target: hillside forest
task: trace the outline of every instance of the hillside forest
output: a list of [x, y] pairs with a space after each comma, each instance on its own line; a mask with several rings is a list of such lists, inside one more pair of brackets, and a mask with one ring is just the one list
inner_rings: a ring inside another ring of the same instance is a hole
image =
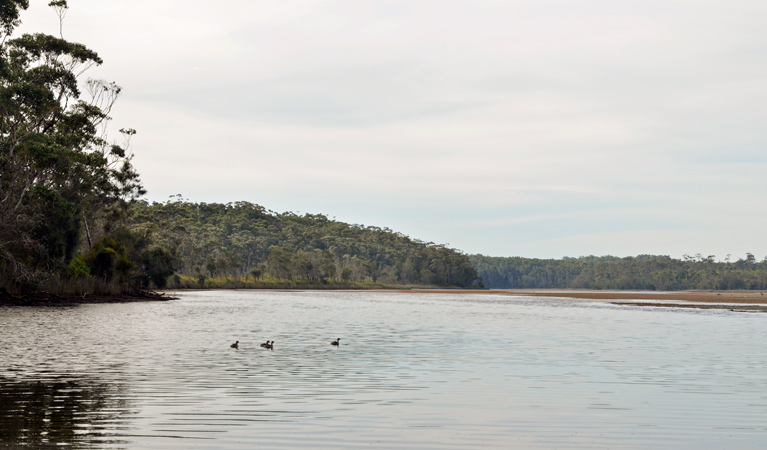
[[189, 203], [178, 198], [164, 203], [133, 202], [128, 209], [127, 227], [135, 233], [146, 237], [162, 248], [172, 249], [177, 276], [170, 280], [172, 286], [203, 286], [206, 280], [232, 280], [257, 282], [282, 281], [321, 284], [332, 282], [352, 283], [367, 282], [389, 284], [432, 285], [466, 287], [478, 284], [477, 274], [465, 254], [441, 245], [422, 242], [385, 228], [347, 224], [319, 215], [270, 212], [258, 205], [246, 202], [224, 204]]

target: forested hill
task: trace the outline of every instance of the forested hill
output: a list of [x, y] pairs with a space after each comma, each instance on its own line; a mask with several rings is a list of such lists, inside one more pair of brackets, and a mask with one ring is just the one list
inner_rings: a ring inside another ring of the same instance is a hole
[[466, 255], [445, 246], [422, 242], [385, 228], [349, 224], [333, 220], [323, 215], [297, 215], [293, 213], [275, 213], [253, 203], [241, 202], [225, 204], [184, 202], [179, 200], [160, 203], [134, 202], [129, 209], [128, 228], [145, 235], [162, 248], [171, 249], [176, 259], [175, 268], [180, 275], [202, 280], [206, 278], [261, 279], [268, 277], [285, 280], [332, 281], [350, 282], [369, 281], [391, 284], [422, 284], [464, 287], [477, 283], [477, 274]]
[[767, 289], [767, 257], [759, 263], [750, 252], [745, 258], [734, 261], [716, 262], [714, 256], [686, 256], [681, 260], [665, 256], [644, 255], [622, 258], [612, 256], [553, 259], [536, 259], [517, 257], [491, 257], [480, 255], [469, 255], [470, 259], [487, 288], [574, 288], [597, 289], [677, 290], [692, 289]]

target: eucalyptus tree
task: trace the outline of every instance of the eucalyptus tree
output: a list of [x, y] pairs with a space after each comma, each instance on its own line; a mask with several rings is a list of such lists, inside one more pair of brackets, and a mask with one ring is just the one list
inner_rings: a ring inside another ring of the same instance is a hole
[[[118, 202], [136, 198], [145, 192], [131, 163], [132, 156], [128, 150], [128, 140], [136, 132], [131, 129], [121, 130], [126, 140], [118, 144], [109, 141], [105, 132], [111, 109], [121, 90], [115, 83], [82, 78], [87, 70], [103, 63], [98, 54], [84, 45], [63, 39], [63, 28], [59, 29], [59, 37], [41, 33], [12, 36], [20, 21], [20, 12], [28, 7], [28, 0], [0, 0], [0, 163], [0, 271], [3, 285], [22, 285], [31, 283], [38, 274], [52, 273], [66, 266], [73, 256], [80, 236], [91, 238], [88, 220], [93, 221], [99, 211]], [[67, 8], [66, 0], [50, 1], [62, 21]]]

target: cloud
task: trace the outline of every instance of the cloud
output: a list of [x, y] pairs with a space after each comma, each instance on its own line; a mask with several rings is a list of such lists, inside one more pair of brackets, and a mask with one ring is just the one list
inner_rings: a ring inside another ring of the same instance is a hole
[[[467, 251], [498, 255], [555, 256], [609, 253], [745, 253], [767, 245], [758, 225], [767, 219], [759, 206], [766, 196], [767, 92], [767, 32], [762, 24], [767, 4], [758, 1], [684, 0], [615, 1], [599, 0], [500, 1], [496, 0], [335, 1], [243, 2], [72, 0], [64, 35], [93, 46], [107, 62], [92, 75], [116, 81], [126, 89], [114, 113], [115, 127], [134, 126], [136, 161], [153, 200], [180, 193], [195, 201], [254, 201], [272, 209], [325, 213], [350, 222], [386, 226], [428, 241], [445, 242]], [[30, 28], [56, 29], [56, 17], [39, 3], [23, 18]]]

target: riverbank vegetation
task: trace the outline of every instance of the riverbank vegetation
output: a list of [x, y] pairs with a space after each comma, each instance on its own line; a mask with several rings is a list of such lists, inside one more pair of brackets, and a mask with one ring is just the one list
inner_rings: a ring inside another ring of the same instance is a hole
[[759, 262], [753, 254], [748, 253], [745, 258], [733, 261], [729, 255], [722, 261], [717, 261], [714, 255], [704, 257], [700, 254], [676, 259], [666, 256], [644, 255], [622, 258], [612, 256], [553, 259], [537, 259], [517, 257], [506, 258], [471, 255], [470, 259], [486, 287], [502, 289], [530, 289], [537, 288], [584, 289], [685, 290], [691, 289], [724, 290], [744, 289], [751, 290], [767, 290], [767, 258]]

